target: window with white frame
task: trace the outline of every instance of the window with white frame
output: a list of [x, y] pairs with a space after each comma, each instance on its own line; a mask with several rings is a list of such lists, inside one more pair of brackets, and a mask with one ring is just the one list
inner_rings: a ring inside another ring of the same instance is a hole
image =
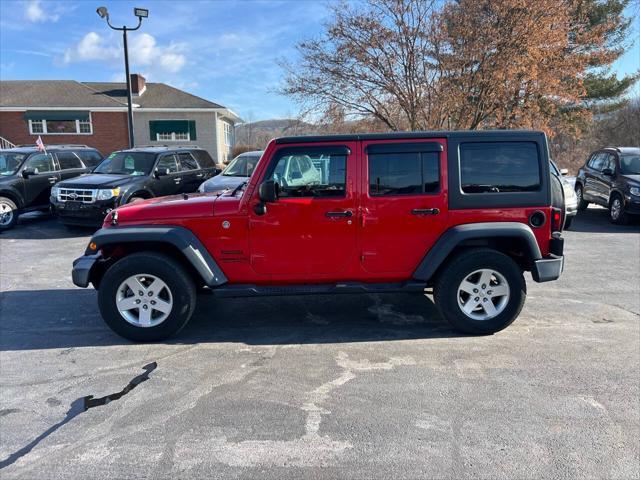
[[156, 141], [190, 141], [190, 136], [189, 132], [165, 132], [163, 133], [156, 133]]
[[75, 119], [72, 118], [66, 119], [61, 116], [54, 118], [43, 119], [35, 118], [28, 120], [30, 134], [49, 135], [85, 135], [92, 134], [92, 127], [91, 118]]
[[233, 144], [233, 130], [232, 125], [226, 122], [224, 122], [224, 132], [225, 142], [226, 146], [232, 146]]

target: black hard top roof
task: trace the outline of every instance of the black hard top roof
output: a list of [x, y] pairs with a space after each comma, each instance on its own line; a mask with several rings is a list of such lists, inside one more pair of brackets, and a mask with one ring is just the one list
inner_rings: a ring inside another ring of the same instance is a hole
[[480, 130], [464, 131], [424, 131], [402, 132], [376, 133], [343, 134], [337, 135], [316, 135], [302, 136], [280, 137], [275, 139], [276, 144], [346, 141], [399, 139], [444, 138], [454, 138], [458, 137], [473, 138], [493, 137], [500, 136], [506, 137], [515, 136], [537, 136], [544, 135], [542, 131], [524, 130]]

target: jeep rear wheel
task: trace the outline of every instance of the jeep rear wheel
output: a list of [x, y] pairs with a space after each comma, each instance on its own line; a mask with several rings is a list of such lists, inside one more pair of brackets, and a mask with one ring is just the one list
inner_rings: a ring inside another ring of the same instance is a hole
[[9, 229], [13, 227], [17, 223], [18, 217], [18, 210], [17, 206], [11, 199], [4, 197], [0, 197], [0, 231]]
[[474, 334], [492, 334], [505, 328], [515, 320], [523, 307], [526, 294], [526, 285], [520, 267], [508, 256], [492, 249], [472, 249], [464, 252], [453, 259], [440, 274], [434, 287], [434, 297], [436, 306], [453, 327], [462, 332]]
[[98, 294], [99, 306], [103, 319], [116, 333], [130, 340], [141, 342], [159, 341], [177, 333], [185, 326], [193, 313], [196, 301], [196, 292], [193, 280], [180, 264], [168, 256], [151, 252], [143, 252], [126, 256], [112, 265], [101, 279]]

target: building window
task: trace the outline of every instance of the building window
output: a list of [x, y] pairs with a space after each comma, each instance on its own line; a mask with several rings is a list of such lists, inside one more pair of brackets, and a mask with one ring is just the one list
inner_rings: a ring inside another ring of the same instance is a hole
[[192, 120], [154, 120], [149, 121], [150, 137], [150, 141], [169, 142], [186, 142], [196, 140], [196, 122]]
[[230, 146], [229, 147], [233, 145], [233, 129], [231, 124], [224, 122], [224, 132], [225, 142], [226, 146]]
[[29, 121], [30, 129], [30, 133], [35, 134], [40, 134], [45, 133], [44, 126], [44, 121], [42, 120], [31, 120]]
[[156, 133], [156, 141], [190, 141], [190, 136], [188, 132], [166, 132], [162, 133]]
[[58, 115], [51, 115], [58, 118], [34, 118], [28, 120], [30, 134], [55, 135], [74, 135], [83, 134], [85, 135], [92, 134], [92, 124], [90, 118], [83, 119], [63, 118]]

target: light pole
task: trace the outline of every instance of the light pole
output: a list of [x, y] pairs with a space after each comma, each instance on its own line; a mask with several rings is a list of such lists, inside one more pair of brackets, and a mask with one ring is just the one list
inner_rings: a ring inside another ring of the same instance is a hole
[[134, 8], [134, 15], [138, 17], [138, 25], [134, 28], [125, 26], [121, 27], [115, 27], [110, 23], [108, 11], [106, 7], [99, 7], [96, 11], [100, 17], [106, 19], [107, 24], [111, 29], [123, 32], [124, 56], [128, 107], [128, 120], [129, 142], [129, 148], [133, 148], [135, 144], [134, 135], [132, 105], [131, 80], [130, 78], [128, 56], [127, 31], [134, 31], [139, 29], [143, 18], [147, 18], [149, 12], [147, 9], [139, 8]]

